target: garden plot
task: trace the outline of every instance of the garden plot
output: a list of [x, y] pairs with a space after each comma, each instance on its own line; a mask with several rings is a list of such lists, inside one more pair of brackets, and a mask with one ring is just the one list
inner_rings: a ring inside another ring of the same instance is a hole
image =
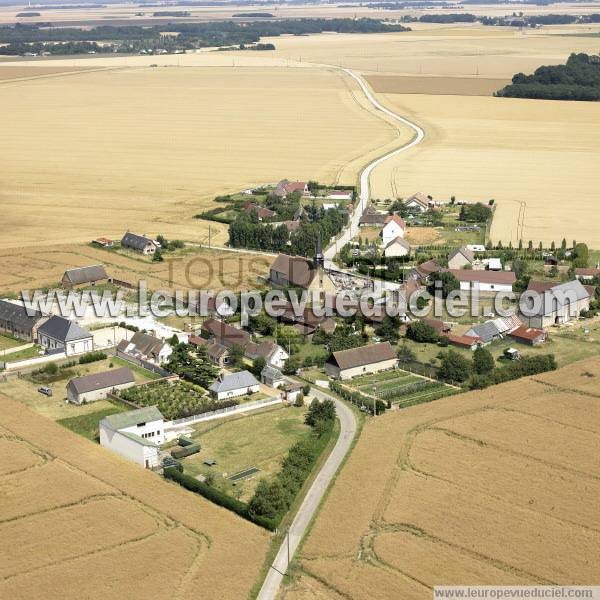
[[398, 369], [377, 374], [357, 378], [352, 380], [351, 387], [358, 392], [392, 403], [401, 407], [405, 407], [434, 400], [455, 392], [452, 388], [440, 382], [433, 381]]

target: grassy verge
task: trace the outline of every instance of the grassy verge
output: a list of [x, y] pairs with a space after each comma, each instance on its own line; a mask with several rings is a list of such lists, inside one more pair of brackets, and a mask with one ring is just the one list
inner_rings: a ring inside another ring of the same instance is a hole
[[116, 405], [114, 405], [110, 408], [82, 415], [57, 420], [57, 422], [66, 428], [92, 441], [99, 442], [99, 421], [105, 417], [116, 413], [123, 412], [126, 408]]
[[38, 346], [34, 346], [23, 350], [8, 354], [2, 357], [3, 362], [11, 363], [38, 357], [40, 356], [40, 349]]

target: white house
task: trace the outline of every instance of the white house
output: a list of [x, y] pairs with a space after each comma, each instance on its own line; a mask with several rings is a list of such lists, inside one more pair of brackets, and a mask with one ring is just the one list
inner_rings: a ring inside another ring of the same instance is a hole
[[396, 237], [388, 243], [384, 250], [384, 255], [386, 258], [391, 257], [396, 257], [407, 256], [410, 252], [410, 244], [406, 240], [401, 237]]
[[489, 258], [487, 264], [488, 270], [495, 271], [501, 271], [503, 267], [502, 268], [502, 263], [500, 258]]
[[397, 237], [404, 238], [406, 225], [403, 219], [399, 215], [390, 215], [385, 219], [382, 234], [383, 245], [386, 246]]
[[156, 468], [160, 466], [159, 451], [159, 445], [165, 442], [164, 427], [164, 418], [158, 409], [153, 406], [115, 414], [105, 417], [99, 422], [100, 440], [101, 445], [146, 468]]
[[285, 385], [285, 379], [283, 375], [280, 370], [276, 368], [269, 365], [266, 365], [261, 372], [261, 379], [262, 383], [269, 386], [274, 388], [278, 388]]
[[333, 352], [325, 364], [326, 373], [331, 377], [344, 380], [366, 374], [373, 373], [394, 368], [397, 364], [397, 359], [396, 354], [389, 342], [385, 342], [341, 351]]
[[93, 335], [74, 322], [59, 316], [52, 316], [38, 328], [38, 343], [50, 353], [64, 352], [68, 356], [90, 352], [94, 350]]
[[90, 402], [106, 398], [108, 394], [116, 390], [125, 389], [135, 385], [134, 375], [129, 368], [125, 367], [88, 375], [71, 379], [67, 385], [67, 397], [70, 402], [81, 404], [85, 402]]
[[511, 292], [516, 279], [515, 273], [511, 271], [468, 270], [466, 269], [451, 269], [450, 271], [458, 280], [460, 284], [460, 290], [467, 291], [477, 291], [484, 293]]
[[462, 269], [468, 266], [472, 266], [475, 261], [475, 257], [473, 253], [469, 249], [465, 247], [461, 247], [451, 252], [448, 257], [448, 267], [451, 269]]
[[231, 374], [221, 375], [218, 380], [209, 387], [212, 396], [217, 400], [221, 400], [254, 393], [258, 392], [261, 387], [257, 379], [248, 371], [243, 371]]

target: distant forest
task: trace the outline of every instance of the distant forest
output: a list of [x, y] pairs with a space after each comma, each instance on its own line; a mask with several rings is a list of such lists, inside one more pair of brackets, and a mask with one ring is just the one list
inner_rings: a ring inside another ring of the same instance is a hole
[[513, 76], [512, 83], [496, 93], [497, 96], [508, 97], [561, 100], [600, 101], [600, 56], [581, 54], [571, 54], [565, 65], [551, 66], [543, 66], [537, 69], [532, 76], [519, 73]]

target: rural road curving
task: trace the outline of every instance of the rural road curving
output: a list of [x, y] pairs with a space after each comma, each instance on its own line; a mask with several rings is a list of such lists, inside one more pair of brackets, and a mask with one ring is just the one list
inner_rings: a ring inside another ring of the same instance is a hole
[[416, 134], [411, 141], [385, 154], [368, 164], [360, 173], [359, 201], [348, 226], [331, 246], [327, 248], [324, 253], [327, 267], [334, 267], [332, 260], [335, 256], [337, 249], [350, 242], [358, 233], [360, 219], [370, 199], [370, 188], [369, 179], [372, 172], [376, 167], [389, 159], [418, 145], [425, 138], [425, 132], [420, 126], [395, 113], [379, 103], [373, 95], [361, 76], [346, 68], [340, 69], [356, 81], [368, 100], [376, 109], [413, 130]]
[[275, 600], [284, 574], [287, 570], [288, 560], [288, 547], [290, 561], [317, 511], [326, 491], [350, 449], [356, 433], [357, 427], [356, 419], [351, 409], [342, 402], [313, 387], [312, 391], [317, 398], [334, 400], [340, 424], [340, 433], [335, 445], [325, 463], [319, 472], [305, 497], [271, 566], [256, 600]]
[[[330, 398], [334, 400], [340, 424], [340, 435], [331, 453], [315, 479], [300, 507], [261, 587], [257, 600], [275, 600], [288, 564], [288, 553], [291, 560], [319, 507], [321, 501], [351, 447], [357, 428], [356, 420], [352, 410], [342, 402], [313, 387], [314, 395], [320, 399]], [[334, 243], [329, 246], [324, 252], [326, 267], [335, 267], [333, 261], [337, 248], [349, 243], [358, 233], [360, 219], [370, 199], [370, 190], [369, 179], [373, 170], [383, 162], [419, 144], [425, 136], [423, 129], [410, 121], [386, 108], [377, 101], [361, 77], [349, 69], [323, 65], [332, 68], [340, 69], [356, 81], [371, 104], [378, 110], [413, 130], [416, 134], [411, 141], [385, 154], [371, 162], [362, 170], [360, 176], [359, 201], [348, 225]]]

